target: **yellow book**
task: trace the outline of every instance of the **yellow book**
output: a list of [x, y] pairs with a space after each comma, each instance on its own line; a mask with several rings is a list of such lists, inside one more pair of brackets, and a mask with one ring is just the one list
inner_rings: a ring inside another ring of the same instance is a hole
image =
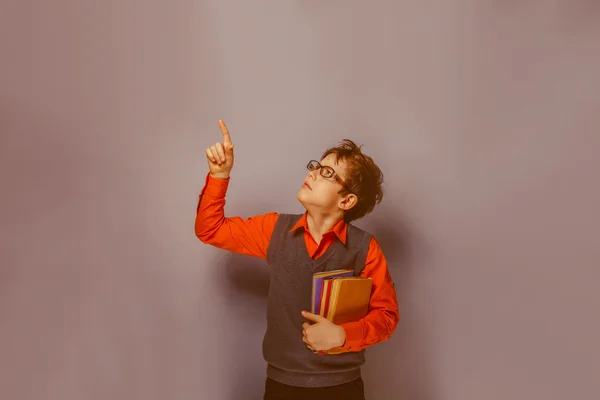
[[372, 281], [370, 278], [354, 277], [345, 277], [343, 278], [335, 278], [330, 281], [331, 289], [330, 299], [326, 318], [334, 323], [338, 325], [348, 322], [352, 322], [357, 321], [368, 314], [372, 287]]
[[[329, 302], [326, 311], [328, 320], [338, 325], [348, 322], [354, 322], [359, 320], [368, 314], [372, 288], [372, 280], [369, 278], [355, 277], [347, 277], [343, 278], [335, 278], [327, 282], [331, 286]], [[349, 351], [342, 347], [335, 347], [323, 353], [332, 355], [344, 353]], [[324, 288], [324, 295], [326, 292], [326, 288]]]

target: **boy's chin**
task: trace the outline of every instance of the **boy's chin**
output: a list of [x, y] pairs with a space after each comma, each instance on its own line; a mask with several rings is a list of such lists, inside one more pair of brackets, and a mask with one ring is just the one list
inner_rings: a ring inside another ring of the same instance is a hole
[[306, 208], [306, 200], [304, 196], [304, 192], [303, 194], [301, 189], [297, 194], [297, 198], [300, 203]]
[[311, 203], [308, 199], [306, 199], [305, 195], [306, 194], [301, 191], [297, 194], [297, 198], [300, 203], [301, 203], [305, 210], [314, 209], [315, 207], [315, 205]]

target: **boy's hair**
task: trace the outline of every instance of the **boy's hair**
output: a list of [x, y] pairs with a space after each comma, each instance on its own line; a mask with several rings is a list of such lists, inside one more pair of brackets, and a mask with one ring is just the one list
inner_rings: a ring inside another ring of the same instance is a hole
[[352, 141], [348, 139], [344, 139], [338, 146], [327, 149], [323, 154], [321, 160], [330, 154], [334, 154], [337, 162], [345, 161], [347, 166], [347, 176], [345, 180], [346, 186], [341, 189], [338, 193], [343, 196], [349, 193], [354, 193], [358, 199], [357, 204], [349, 210], [345, 211], [344, 215], [344, 219], [347, 223], [362, 218], [373, 210], [376, 204], [380, 203], [383, 197], [383, 191], [382, 187], [383, 179], [383, 173], [375, 163], [372, 158], [361, 152], [362, 145], [358, 146]]

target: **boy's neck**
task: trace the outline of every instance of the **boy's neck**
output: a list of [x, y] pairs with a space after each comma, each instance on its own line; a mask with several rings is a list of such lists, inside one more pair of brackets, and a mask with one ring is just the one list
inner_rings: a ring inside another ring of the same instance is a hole
[[321, 215], [308, 212], [306, 217], [308, 229], [310, 233], [316, 242], [320, 243], [323, 235], [328, 232], [331, 231], [338, 222], [343, 219], [343, 216], [335, 215]]

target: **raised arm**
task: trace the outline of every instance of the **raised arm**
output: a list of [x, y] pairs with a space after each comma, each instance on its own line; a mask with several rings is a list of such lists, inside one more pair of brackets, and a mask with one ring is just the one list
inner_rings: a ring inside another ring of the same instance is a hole
[[265, 258], [272, 232], [278, 216], [275, 212], [243, 219], [239, 217], [225, 217], [224, 210], [226, 193], [230, 180], [230, 173], [233, 166], [233, 144], [228, 130], [224, 122], [219, 119], [219, 124], [223, 138], [223, 142], [218, 142], [205, 150], [209, 168], [204, 187], [200, 194], [196, 212], [195, 229], [196, 236], [204, 243], [223, 249], [242, 254]]

